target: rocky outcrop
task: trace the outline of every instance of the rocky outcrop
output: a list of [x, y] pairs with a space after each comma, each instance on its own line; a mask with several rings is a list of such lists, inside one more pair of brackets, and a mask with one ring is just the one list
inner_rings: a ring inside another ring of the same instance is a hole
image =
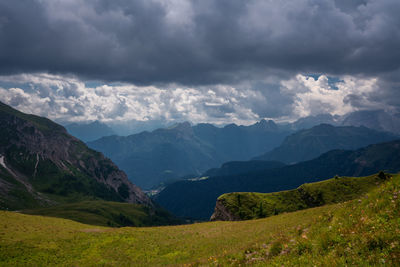
[[[152, 206], [151, 200], [136, 186], [129, 181], [125, 173], [119, 169], [113, 162], [105, 157], [101, 153], [88, 148], [84, 143], [68, 134], [63, 127], [45, 118], [19, 112], [0, 102], [0, 154], [2, 158], [3, 177], [7, 175], [24, 184], [29, 192], [40, 192], [40, 188], [35, 185], [46, 183], [43, 179], [48, 179], [48, 190], [51, 191], [52, 179], [59, 179], [63, 185], [69, 186], [69, 191], [63, 193], [73, 195], [75, 190], [82, 192], [90, 192], [93, 197], [103, 199], [107, 197], [112, 197], [112, 199], [132, 203], [144, 204]], [[3, 183], [10, 183], [4, 178]], [[88, 188], [78, 188], [83, 186]]]
[[231, 213], [230, 212], [222, 199], [218, 199], [216, 203], [215, 209], [210, 219], [210, 221], [237, 221], [241, 219], [237, 216]]

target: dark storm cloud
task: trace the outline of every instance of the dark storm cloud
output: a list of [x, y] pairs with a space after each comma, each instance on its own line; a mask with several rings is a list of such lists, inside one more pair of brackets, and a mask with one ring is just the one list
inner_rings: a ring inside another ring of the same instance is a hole
[[390, 108], [396, 113], [400, 113], [400, 105], [399, 101], [400, 97], [400, 70], [398, 70], [393, 72], [387, 73], [381, 76], [379, 80], [379, 90], [374, 91], [371, 95], [371, 99], [372, 99], [383, 104], [379, 108], [385, 109]]
[[101, 0], [73, 1], [27, 0], [0, 0], [0, 73], [6, 74], [29, 72], [71, 73], [84, 78], [112, 81], [123, 81], [146, 84], [161, 82], [174, 82], [188, 84], [232, 83], [245, 79], [259, 77], [272, 70], [281, 70], [288, 74], [297, 73], [358, 74], [375, 76], [395, 71], [400, 68], [400, 0], [367, 1], [319, 0], [267, 1], [256, 0], [246, 1], [230, 0], [164, 1], [138, 0], [134, 1], [120, 0], [109, 1]]

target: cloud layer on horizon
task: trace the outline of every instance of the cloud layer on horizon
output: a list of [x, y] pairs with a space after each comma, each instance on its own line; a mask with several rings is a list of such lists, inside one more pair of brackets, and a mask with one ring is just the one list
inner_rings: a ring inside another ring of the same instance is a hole
[[[332, 84], [327, 76], [322, 75], [317, 78], [301, 75], [280, 82], [279, 86], [264, 83], [250, 84], [246, 83], [236, 86], [220, 85], [192, 87], [174, 86], [159, 88], [152, 86], [137, 86], [130, 84], [101, 84], [89, 85], [76, 78], [46, 74], [21, 74], [23, 75], [0, 76], [0, 100], [22, 111], [40, 115], [62, 122], [81, 122], [98, 120], [104, 122], [145, 121], [165, 121], [169, 122], [190, 121], [194, 123], [207, 122], [218, 124], [234, 123], [241, 124], [249, 124], [266, 117], [281, 120], [291, 120], [311, 115], [326, 113], [341, 115], [358, 109], [382, 109], [382, 103], [374, 99], [377, 90], [378, 82], [375, 78], [363, 79], [350, 76], [344, 76]], [[262, 85], [268, 88], [263, 90]]]
[[[182, 121], [223, 123], [228, 122], [244, 123], [257, 120], [259, 116], [251, 111], [251, 104], [263, 97], [259, 92], [250, 90], [238, 90], [232, 87], [219, 85], [211, 88], [198, 88], [178, 87], [161, 89], [151, 86], [137, 86], [130, 84], [119, 84], [88, 86], [77, 78], [45, 74], [24, 74], [11, 76], [0, 76], [0, 96], [0, 100], [13, 106], [25, 112], [41, 115], [60, 121], [74, 122], [99, 120], [103, 122], [136, 120], [141, 121], [161, 120], [170, 121]], [[16, 87], [1, 86], [11, 84]]]

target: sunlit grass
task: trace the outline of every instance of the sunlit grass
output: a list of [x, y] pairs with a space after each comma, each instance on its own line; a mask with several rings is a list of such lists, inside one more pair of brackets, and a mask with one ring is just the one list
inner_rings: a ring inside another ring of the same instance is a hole
[[131, 228], [111, 228], [86, 225], [63, 219], [42, 217], [2, 211], [0, 215], [0, 265], [12, 266], [17, 265], [65, 265], [69, 266], [108, 265], [120, 266], [133, 265], [141, 266], [174, 265], [244, 265], [248, 264], [263, 265], [314, 265], [321, 266], [344, 265], [398, 265], [400, 254], [400, 205], [397, 197], [400, 193], [400, 177], [396, 176], [366, 196], [346, 203], [326, 206], [273, 216], [265, 219], [236, 222], [212, 222], [178, 226]]
[[244, 219], [254, 219], [267, 217], [285, 212], [291, 212], [303, 209], [342, 202], [354, 199], [361, 196], [385, 181], [385, 175], [382, 171], [380, 178], [378, 174], [365, 177], [338, 177], [318, 182], [304, 184], [296, 189], [272, 193], [235, 192], [221, 195], [218, 199], [223, 205], [235, 218]]
[[26, 214], [47, 216], [68, 219], [87, 224], [93, 225], [119, 227], [124, 226], [150, 226], [167, 225], [180, 224], [179, 220], [175, 218], [167, 212], [159, 208], [150, 208], [143, 205], [127, 203], [123, 203], [97, 200], [98, 201], [85, 201], [60, 205], [44, 208], [28, 210], [22, 210], [21, 212]]

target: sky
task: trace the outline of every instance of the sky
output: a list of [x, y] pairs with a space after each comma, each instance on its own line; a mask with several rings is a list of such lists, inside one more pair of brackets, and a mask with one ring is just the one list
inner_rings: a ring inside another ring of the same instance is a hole
[[48, 117], [60, 122], [85, 122], [98, 120], [106, 123], [136, 121], [178, 121], [249, 124], [264, 118], [280, 121], [290, 121], [306, 116], [327, 113], [341, 115], [357, 110], [382, 109], [394, 114], [400, 113], [400, 0], [241, 0], [28, 0], [0, 0], [0, 101], [26, 112]]

